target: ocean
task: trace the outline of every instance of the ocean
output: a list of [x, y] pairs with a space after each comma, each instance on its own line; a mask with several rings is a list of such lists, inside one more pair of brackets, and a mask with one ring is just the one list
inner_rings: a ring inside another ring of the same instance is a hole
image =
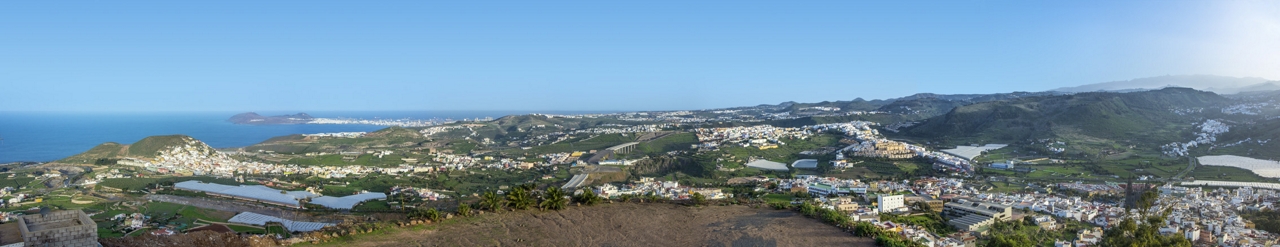
[[[0, 112], [0, 163], [25, 161], [44, 162], [57, 160], [86, 151], [99, 144], [107, 142], [130, 144], [148, 136], [180, 134], [191, 136], [215, 148], [241, 147], [256, 144], [272, 137], [296, 134], [371, 131], [382, 129], [387, 126], [361, 125], [301, 124], [297, 125], [236, 125], [225, 121], [239, 112], [185, 112], [163, 113], [84, 113], [62, 112]], [[533, 112], [510, 111], [373, 111], [369, 112], [306, 112], [316, 118], [402, 119], [454, 119], [491, 117], [495, 118], [515, 114], [525, 114]], [[265, 116], [292, 114], [298, 112], [257, 112]], [[552, 114], [580, 114], [601, 112], [538, 112]]]

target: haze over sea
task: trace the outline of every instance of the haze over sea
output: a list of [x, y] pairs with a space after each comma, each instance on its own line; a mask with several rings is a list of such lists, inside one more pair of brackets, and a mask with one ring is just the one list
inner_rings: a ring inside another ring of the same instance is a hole
[[[46, 162], [60, 159], [86, 151], [99, 144], [106, 142], [130, 144], [148, 136], [181, 134], [191, 136], [216, 148], [242, 147], [256, 144], [272, 137], [285, 135], [336, 132], [374, 131], [388, 126], [313, 124], [283, 125], [237, 125], [225, 121], [230, 117], [241, 112], [92, 113], [64, 112], [0, 112], [0, 163], [24, 161]], [[530, 111], [422, 111], [308, 112], [312, 117], [323, 118], [399, 119], [454, 119], [490, 117], [497, 118], [508, 115], [534, 113]], [[549, 114], [581, 114], [597, 112], [540, 111]], [[265, 116], [297, 113], [298, 112], [257, 112]]]

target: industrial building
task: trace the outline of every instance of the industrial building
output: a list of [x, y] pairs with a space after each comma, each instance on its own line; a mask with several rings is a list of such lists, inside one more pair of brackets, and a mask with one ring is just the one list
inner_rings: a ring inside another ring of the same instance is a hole
[[951, 218], [947, 223], [959, 229], [974, 231], [978, 230], [993, 223], [997, 220], [1010, 220], [1012, 217], [1012, 207], [994, 203], [974, 202], [962, 201], [947, 203], [944, 206], [944, 216]]

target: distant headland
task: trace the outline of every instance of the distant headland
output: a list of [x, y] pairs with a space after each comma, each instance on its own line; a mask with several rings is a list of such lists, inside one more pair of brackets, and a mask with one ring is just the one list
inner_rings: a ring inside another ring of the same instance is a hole
[[253, 112], [248, 112], [235, 115], [226, 121], [236, 124], [260, 125], [283, 124], [304, 124], [316, 119], [306, 113], [299, 113], [291, 115], [267, 116], [263, 116]]

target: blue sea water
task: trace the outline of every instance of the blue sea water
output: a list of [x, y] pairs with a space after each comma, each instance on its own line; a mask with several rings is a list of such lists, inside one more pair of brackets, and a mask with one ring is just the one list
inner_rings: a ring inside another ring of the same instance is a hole
[[[23, 161], [47, 162], [84, 152], [101, 143], [110, 142], [130, 144], [148, 136], [180, 134], [191, 136], [216, 148], [240, 147], [252, 145], [273, 137], [286, 135], [334, 132], [373, 131], [387, 127], [370, 125], [327, 125], [308, 124], [290, 125], [237, 125], [225, 121], [237, 112], [122, 113], [34, 112], [0, 112], [0, 163]], [[383, 112], [307, 112], [314, 117], [325, 118], [393, 119], [454, 119], [491, 117], [496, 118], [513, 114], [525, 114], [531, 112], [505, 111], [413, 111]], [[258, 112], [262, 115], [292, 114], [297, 112]], [[553, 114], [579, 114], [592, 112], [541, 112]]]

